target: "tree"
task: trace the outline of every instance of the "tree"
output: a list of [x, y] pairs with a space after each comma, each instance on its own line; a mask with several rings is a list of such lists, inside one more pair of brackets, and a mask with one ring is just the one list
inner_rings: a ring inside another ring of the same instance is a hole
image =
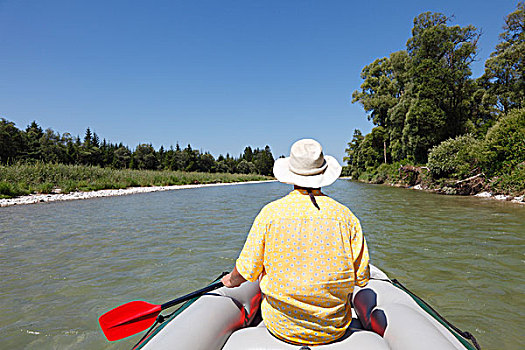
[[411, 37], [407, 43], [407, 49], [411, 62], [409, 72], [411, 79], [411, 85], [408, 93], [413, 99], [406, 116], [403, 132], [403, 137], [408, 156], [421, 163], [426, 162], [429, 149], [444, 140], [467, 132], [466, 126], [469, 116], [473, 84], [470, 78], [471, 73], [470, 66], [475, 57], [478, 39], [480, 35], [476, 28], [470, 25], [465, 27], [447, 25], [450, 19], [443, 14], [426, 12], [415, 18]]
[[168, 169], [168, 167], [166, 165], [167, 152], [165, 150], [162, 144], [161, 146], [158, 152], [157, 152], [159, 167], [161, 169]]
[[363, 81], [360, 91], [354, 91], [352, 102], [360, 102], [374, 124], [383, 128], [387, 135], [382, 148], [388, 152], [385, 158], [396, 161], [408, 157], [417, 162], [422, 163], [426, 162], [428, 151], [431, 147], [448, 138], [471, 131], [473, 123], [469, 120], [474, 102], [472, 95], [476, 87], [470, 76], [470, 64], [475, 58], [477, 43], [480, 34], [474, 26], [448, 26], [449, 18], [442, 14], [427, 12], [415, 17], [411, 38], [406, 42], [407, 50], [395, 52], [388, 57], [379, 59], [364, 68], [361, 74]]
[[82, 139], [78, 136], [73, 137], [67, 132], [62, 135], [49, 128], [44, 131], [34, 120], [24, 131], [19, 130], [14, 123], [2, 118], [0, 122], [0, 163], [5, 163], [28, 159], [38, 159], [44, 162], [91, 165], [105, 167], [158, 170], [163, 169], [206, 172], [224, 172], [259, 173], [271, 176], [274, 161], [269, 145], [262, 150], [256, 149], [254, 152], [250, 146], [245, 147], [244, 153], [237, 159], [227, 154], [226, 157], [220, 155], [217, 160], [208, 152], [192, 149], [190, 143], [183, 151], [177, 142], [175, 150], [171, 145], [167, 152], [162, 145], [158, 152], [149, 144], [139, 144], [133, 152], [121, 143], [113, 144], [104, 139], [101, 143], [99, 136], [88, 127]]
[[131, 157], [132, 154], [130, 150], [122, 145], [120, 145], [114, 152], [114, 156], [112, 166], [119, 169], [126, 168], [130, 165]]
[[247, 146], [244, 150], [243, 156], [242, 158], [248, 162], [252, 162], [253, 160], [253, 152], [251, 147], [249, 146]]
[[58, 132], [54, 132], [52, 129], [48, 128], [40, 139], [40, 147], [42, 159], [44, 162], [51, 163], [67, 163], [67, 150], [65, 145], [61, 142], [62, 140], [60, 135]]
[[512, 109], [525, 107], [525, 2], [522, 1], [517, 4], [517, 9], [505, 18], [504, 30], [500, 37], [500, 42], [496, 47], [496, 49], [485, 63], [485, 74], [480, 78], [481, 84], [485, 86], [487, 94], [492, 97], [495, 105], [500, 111], [506, 114]]
[[246, 160], [247, 159], [242, 159], [237, 165], [235, 168], [235, 173], [248, 174], [253, 173], [257, 173], [257, 171], [256, 167], [253, 163]]
[[0, 122], [0, 162], [5, 164], [6, 163], [13, 161], [22, 154], [25, 149], [25, 142], [23, 135], [19, 129], [15, 127], [15, 124], [1, 117]]
[[198, 155], [198, 150], [194, 151], [191, 146], [189, 143], [186, 148], [182, 151], [182, 157], [183, 167], [180, 169], [189, 172], [193, 171], [197, 171], [198, 167], [197, 161]]
[[364, 169], [376, 167], [383, 163], [384, 157], [384, 147], [387, 136], [386, 132], [384, 128], [379, 126], [372, 129], [371, 133], [367, 134], [362, 140], [359, 144], [358, 152], [357, 157], [357, 165], [359, 169]]
[[352, 103], [360, 102], [367, 113], [369, 113], [368, 117], [375, 125], [385, 127], [389, 125], [389, 110], [397, 104], [405, 88], [406, 78], [406, 65], [408, 58], [406, 51], [399, 51], [391, 54], [389, 58], [386, 57], [376, 60], [371, 64], [364, 67], [361, 73], [361, 78], [365, 81], [360, 85], [361, 90], [354, 91], [352, 95]]
[[74, 138], [73, 138], [70, 133], [65, 133], [62, 135], [63, 143], [65, 144], [66, 150], [67, 164], [76, 164], [78, 160], [78, 152], [77, 139], [79, 145], [80, 141], [78, 139], [78, 137]]
[[87, 127], [83, 142], [79, 150], [78, 154], [80, 163], [87, 165], [102, 165], [102, 152], [99, 147], [99, 143], [100, 141], [97, 135], [92, 133], [89, 127]]
[[359, 129], [355, 129], [353, 135], [352, 140], [348, 144], [348, 146], [345, 151], [347, 155], [343, 159], [347, 164], [350, 170], [349, 173], [352, 177], [359, 177], [358, 155], [359, 157], [359, 147], [364, 138], [361, 131]]
[[266, 145], [264, 150], [255, 149], [253, 158], [253, 162], [259, 174], [271, 176], [273, 172], [274, 159], [269, 146]]
[[87, 148], [91, 147], [92, 143], [92, 134], [90, 129], [89, 126], [86, 130], [85, 134], [84, 139], [83, 145]]
[[227, 173], [232, 172], [232, 171], [229, 166], [226, 162], [224, 156], [223, 159], [217, 161], [216, 170], [219, 173]]
[[213, 156], [209, 153], [205, 153], [201, 155], [200, 156], [198, 160], [198, 171], [205, 172], [215, 172], [216, 170], [216, 162]]
[[145, 169], [152, 170], [157, 169], [158, 163], [159, 165], [153, 146], [150, 144], [141, 144], [137, 146], [133, 155], [134, 168], [139, 169]]
[[38, 125], [36, 121], [34, 121], [29, 125], [28, 125], [25, 131], [26, 141], [27, 146], [26, 153], [26, 157], [29, 159], [41, 159], [42, 157], [40, 147], [40, 140], [44, 133], [43, 132], [42, 128]]

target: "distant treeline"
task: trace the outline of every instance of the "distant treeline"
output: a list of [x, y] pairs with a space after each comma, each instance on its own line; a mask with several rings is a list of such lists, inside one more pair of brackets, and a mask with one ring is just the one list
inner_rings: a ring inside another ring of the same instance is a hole
[[353, 102], [361, 103], [375, 127], [366, 136], [356, 129], [346, 151], [347, 155], [345, 173], [355, 178], [375, 182], [392, 182], [400, 179], [399, 169], [407, 165], [420, 170], [418, 181], [442, 185], [453, 179], [457, 180], [471, 177], [484, 178], [487, 184], [505, 180], [508, 184], [508, 191], [524, 191], [525, 185], [525, 55], [525, 3], [520, 0], [516, 10], [506, 17], [498, 45], [485, 63], [485, 72], [479, 79], [472, 79], [470, 65], [476, 58], [481, 31], [471, 25], [463, 27], [449, 24], [451, 19], [440, 13], [424, 13], [415, 18], [411, 36], [406, 43], [406, 49], [392, 53], [387, 57], [378, 59], [363, 68], [361, 75], [363, 82], [360, 88], [353, 93]]
[[133, 150], [121, 143], [112, 143], [105, 140], [101, 141], [98, 135], [88, 127], [82, 140], [79, 136], [74, 137], [69, 133], [61, 134], [50, 129], [44, 130], [34, 121], [24, 130], [18, 129], [13, 122], [0, 118], [0, 164], [13, 164], [19, 162], [36, 162], [107, 167], [118, 169], [163, 170], [194, 172], [251, 174], [272, 175], [274, 159], [269, 146], [263, 149], [246, 147], [241, 155], [237, 158], [227, 155], [221, 155], [216, 159], [209, 153], [194, 149], [188, 144], [183, 150], [178, 144], [173, 148], [165, 149], [162, 145], [159, 150], [155, 150], [151, 144], [140, 144]]

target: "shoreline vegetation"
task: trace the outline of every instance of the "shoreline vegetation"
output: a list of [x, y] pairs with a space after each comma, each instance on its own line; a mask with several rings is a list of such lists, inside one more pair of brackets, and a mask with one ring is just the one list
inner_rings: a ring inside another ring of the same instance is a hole
[[[484, 174], [479, 174], [463, 180], [450, 180], [448, 184], [442, 187], [435, 183], [422, 181], [420, 180], [412, 183], [404, 181], [407, 178], [419, 178], [421, 171], [425, 171], [424, 167], [415, 167], [409, 165], [405, 166], [401, 166], [398, 171], [399, 176], [390, 177], [386, 180], [374, 180], [354, 179], [350, 176], [340, 177], [344, 179], [375, 185], [381, 185], [397, 187], [412, 190], [416, 190], [430, 192], [443, 195], [470, 196], [475, 197], [491, 199], [525, 205], [525, 195], [522, 190], [521, 194], [513, 193], [502, 194], [501, 191], [491, 190], [484, 182]], [[407, 173], [413, 173], [409, 176]]]
[[525, 69], [523, 57], [525, 50], [525, 1], [518, 1], [515, 11], [505, 17], [499, 43], [486, 61], [484, 74], [478, 78], [472, 78], [471, 65], [476, 58], [478, 41], [483, 33], [472, 25], [462, 26], [451, 24], [452, 18], [439, 13], [425, 12], [414, 18], [412, 34], [407, 40], [405, 48], [372, 62], [361, 70], [362, 85], [352, 93], [352, 102], [361, 104], [374, 126], [369, 134], [364, 135], [356, 128], [346, 151], [344, 174], [360, 181], [423, 189], [445, 194], [492, 196], [499, 198], [523, 198], [525, 191]]
[[248, 174], [212, 173], [157, 170], [116, 169], [91, 166], [55, 164], [38, 163], [28, 164], [0, 165], [0, 206], [4, 206], [61, 200], [93, 198], [98, 197], [148, 192], [223, 184], [244, 183], [250, 183], [273, 180], [273, 178], [266, 175]]
[[163, 186], [137, 187], [132, 187], [121, 189], [108, 189], [85, 192], [80, 191], [67, 193], [67, 194], [58, 193], [44, 194], [33, 194], [7, 199], [0, 199], [0, 207], [5, 207], [17, 205], [33, 204], [47, 202], [64, 201], [108, 197], [134, 194], [187, 189], [218, 186], [252, 184], [269, 182], [273, 182], [277, 180], [258, 180], [254, 181], [235, 182], [225, 183], [223, 182], [215, 183], [179, 185]]

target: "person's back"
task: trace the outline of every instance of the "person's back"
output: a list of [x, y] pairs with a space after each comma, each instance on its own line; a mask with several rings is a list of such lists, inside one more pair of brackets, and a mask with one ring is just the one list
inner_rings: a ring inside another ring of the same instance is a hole
[[343, 335], [351, 320], [350, 304], [348, 298], [355, 284], [364, 285], [368, 279], [368, 254], [358, 221], [349, 209], [318, 191], [312, 191], [321, 210], [316, 209], [312, 204], [306, 190], [296, 189], [285, 197], [269, 204], [262, 210], [256, 219], [244, 248], [236, 264], [238, 270], [247, 280], [256, 280], [261, 266], [264, 270], [260, 285], [265, 297], [262, 306], [263, 318], [268, 329], [275, 335], [289, 342], [315, 344], [321, 344], [335, 340]]
[[[356, 284], [362, 286], [366, 284], [369, 276], [367, 247], [361, 231], [359, 221], [347, 207], [324, 195], [319, 191], [297, 186], [290, 194], [265, 206], [255, 219], [233, 273], [240, 275], [242, 279], [254, 281], [261, 277], [260, 287], [265, 297], [262, 304], [263, 319], [268, 330], [277, 337], [292, 343], [313, 345], [331, 342], [341, 337], [345, 332], [351, 321], [351, 314], [349, 298]], [[229, 285], [229, 278], [224, 278], [225, 285]], [[277, 179], [281, 180], [274, 168]], [[295, 180], [303, 184], [308, 183]]]

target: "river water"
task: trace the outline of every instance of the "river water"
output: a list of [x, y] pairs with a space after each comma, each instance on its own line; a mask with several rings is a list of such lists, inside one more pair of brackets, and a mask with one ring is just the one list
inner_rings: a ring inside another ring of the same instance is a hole
[[[0, 319], [1, 349], [130, 349], [139, 338], [134, 337], [113, 343], [107, 342], [98, 327], [97, 318], [106, 311], [129, 300], [146, 300], [158, 304], [203, 287], [223, 271], [230, 271], [242, 246], [253, 219], [264, 204], [288, 193], [292, 186], [274, 183], [202, 188], [86, 200], [0, 208]], [[484, 349], [525, 349], [524, 315], [525, 309], [525, 206], [477, 198], [444, 196], [417, 191], [340, 180], [323, 191], [351, 208], [360, 219], [369, 245], [372, 262], [424, 299], [455, 325], [474, 334]]]

